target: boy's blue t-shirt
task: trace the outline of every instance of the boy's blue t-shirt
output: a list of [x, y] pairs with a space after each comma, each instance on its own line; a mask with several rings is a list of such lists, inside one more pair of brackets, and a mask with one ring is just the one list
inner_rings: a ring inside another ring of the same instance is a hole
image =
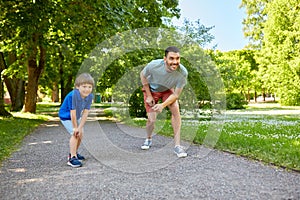
[[78, 89], [75, 89], [68, 93], [63, 102], [60, 108], [59, 112], [59, 116], [61, 120], [71, 120], [70, 110], [76, 110], [76, 118], [78, 121], [81, 117], [82, 112], [84, 109], [88, 109], [89, 110], [91, 106], [93, 98], [93, 94], [92, 93], [86, 97], [84, 98], [81, 97]]

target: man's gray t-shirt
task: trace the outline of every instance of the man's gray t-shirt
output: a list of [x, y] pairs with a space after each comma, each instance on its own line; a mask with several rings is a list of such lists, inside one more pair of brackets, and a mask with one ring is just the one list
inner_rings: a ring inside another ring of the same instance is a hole
[[166, 70], [165, 63], [163, 59], [157, 59], [159, 60], [154, 60], [149, 63], [143, 70], [143, 74], [147, 79], [149, 83], [151, 92], [163, 92], [169, 89], [176, 88], [182, 88], [186, 85], [187, 81], [188, 72], [184, 66], [180, 64], [176, 71], [171, 72], [167, 72]]

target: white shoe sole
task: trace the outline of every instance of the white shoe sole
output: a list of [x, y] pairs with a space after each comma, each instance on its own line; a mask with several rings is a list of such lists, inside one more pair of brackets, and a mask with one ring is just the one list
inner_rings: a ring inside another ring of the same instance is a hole
[[68, 165], [74, 168], [77, 168], [82, 166], [82, 164], [80, 165], [73, 165], [69, 162], [67, 162], [67, 166]]
[[175, 152], [174, 152], [177, 156], [179, 158], [187, 157], [187, 153], [182, 153], [178, 154]]
[[141, 149], [143, 150], [147, 150], [151, 147], [149, 146], [141, 146]]

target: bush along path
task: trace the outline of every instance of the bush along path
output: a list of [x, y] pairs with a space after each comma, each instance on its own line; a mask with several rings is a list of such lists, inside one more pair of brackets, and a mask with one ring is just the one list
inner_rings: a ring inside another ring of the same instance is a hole
[[78, 168], [72, 168], [67, 165], [68, 143], [69, 137], [58, 120], [49, 121], [43, 124], [30, 135], [25, 138], [19, 150], [14, 153], [11, 157], [3, 162], [0, 172], [0, 189], [1, 199], [300, 199], [300, 173], [289, 171], [260, 163], [230, 154], [198, 146], [186, 144], [189, 157], [178, 159], [173, 152], [171, 138], [155, 135], [153, 139], [153, 147], [147, 151], [140, 150], [140, 146], [143, 142], [144, 129], [134, 128], [110, 121], [98, 121], [91, 119], [87, 125], [84, 142], [79, 152], [86, 157], [82, 167]]

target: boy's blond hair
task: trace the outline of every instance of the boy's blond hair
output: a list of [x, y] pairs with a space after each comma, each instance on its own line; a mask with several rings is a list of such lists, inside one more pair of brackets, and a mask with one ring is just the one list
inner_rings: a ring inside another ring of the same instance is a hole
[[83, 73], [81, 74], [76, 78], [75, 83], [75, 87], [78, 87], [83, 84], [91, 84], [94, 88], [94, 83], [95, 85], [93, 77], [89, 74], [87, 73]]

